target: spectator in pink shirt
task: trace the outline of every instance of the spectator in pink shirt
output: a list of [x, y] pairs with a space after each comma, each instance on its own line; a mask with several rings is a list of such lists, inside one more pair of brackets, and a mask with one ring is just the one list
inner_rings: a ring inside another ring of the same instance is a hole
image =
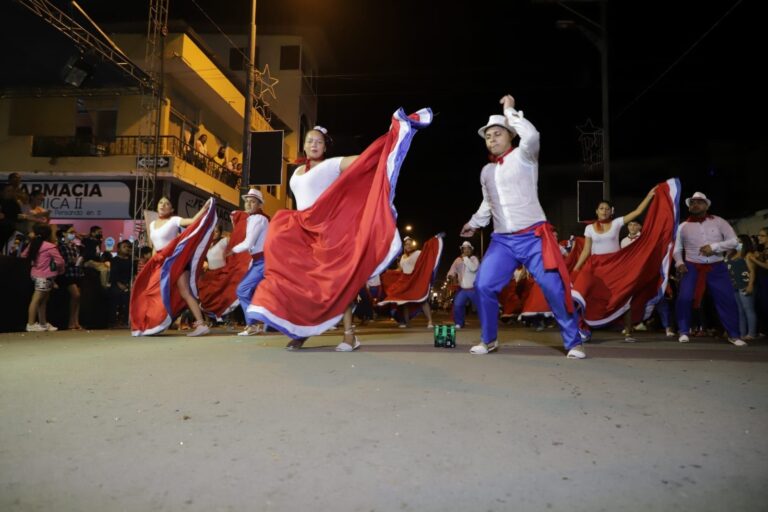
[[54, 286], [54, 278], [65, 271], [65, 262], [56, 246], [52, 241], [52, 227], [47, 224], [36, 224], [33, 228], [35, 236], [27, 249], [22, 253], [22, 257], [29, 257], [31, 264], [31, 277], [34, 283], [34, 292], [28, 308], [28, 320], [25, 331], [31, 332], [54, 331], [59, 330], [47, 322], [46, 315], [46, 308], [50, 293]]

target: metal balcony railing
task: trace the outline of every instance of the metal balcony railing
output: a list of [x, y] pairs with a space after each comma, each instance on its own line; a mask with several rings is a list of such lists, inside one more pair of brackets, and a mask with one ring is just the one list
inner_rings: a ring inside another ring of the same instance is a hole
[[[32, 157], [93, 157], [155, 155], [155, 139], [150, 137], [130, 136], [119, 136], [109, 140], [100, 140], [90, 137], [33, 136]], [[206, 155], [195, 150], [193, 146], [184, 142], [180, 138], [173, 136], [161, 136], [159, 141], [160, 145], [158, 155], [165, 156], [174, 156], [182, 159], [214, 178], [231, 187], [239, 188], [241, 179], [240, 175], [230, 170]]]

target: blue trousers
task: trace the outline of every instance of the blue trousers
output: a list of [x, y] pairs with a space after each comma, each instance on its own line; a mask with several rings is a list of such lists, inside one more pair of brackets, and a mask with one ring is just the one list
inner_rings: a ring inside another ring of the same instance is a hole
[[[734, 289], [725, 262], [712, 263], [712, 269], [706, 274], [706, 287], [713, 299], [721, 322], [729, 337], [736, 338], [740, 337], [738, 318], [739, 318], [738, 307], [734, 293]], [[687, 271], [680, 280], [678, 297], [676, 305], [676, 313], [679, 332], [683, 334], [689, 334], [693, 302], [698, 272], [694, 264], [686, 262]]]
[[247, 317], [247, 309], [250, 304], [254, 293], [258, 285], [264, 276], [264, 259], [253, 262], [251, 266], [240, 282], [236, 292], [248, 326], [255, 323]]
[[498, 294], [509, 282], [518, 266], [523, 263], [540, 287], [559, 326], [564, 345], [567, 350], [581, 344], [578, 328], [578, 317], [576, 312], [568, 314], [565, 300], [571, 300], [570, 296], [566, 297], [561, 278], [557, 270], [548, 271], [543, 268], [541, 239], [532, 232], [520, 234], [492, 234], [491, 242], [479, 268], [475, 283], [478, 299], [477, 305], [481, 324], [481, 340], [487, 344], [496, 340], [498, 331], [498, 315], [499, 309]]
[[473, 288], [471, 289], [461, 289], [457, 294], [454, 300], [453, 310], [454, 322], [457, 325], [464, 327], [465, 323], [465, 311], [467, 302], [471, 302], [477, 309], [478, 307], [477, 291]]

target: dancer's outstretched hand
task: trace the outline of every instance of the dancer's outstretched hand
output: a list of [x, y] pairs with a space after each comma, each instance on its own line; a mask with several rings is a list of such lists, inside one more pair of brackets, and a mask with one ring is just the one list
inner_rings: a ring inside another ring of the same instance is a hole
[[468, 223], [463, 226], [459, 236], [467, 238], [474, 236], [475, 232], [476, 232], [476, 228], [474, 228]]
[[502, 104], [504, 109], [511, 108], [515, 108], [515, 102], [514, 98], [510, 95], [506, 95], [500, 99], [498, 102]]

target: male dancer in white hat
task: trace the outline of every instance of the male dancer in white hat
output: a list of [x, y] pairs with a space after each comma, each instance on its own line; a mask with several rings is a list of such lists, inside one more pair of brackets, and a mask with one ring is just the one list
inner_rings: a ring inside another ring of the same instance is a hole
[[457, 257], [450, 268], [447, 277], [456, 277], [460, 289], [454, 298], [453, 311], [455, 326], [458, 329], [463, 328], [465, 324], [465, 313], [466, 305], [468, 301], [472, 303], [474, 307], [478, 308], [478, 303], [476, 291], [474, 287], [476, 276], [480, 263], [477, 257], [473, 255], [473, 247], [470, 242], [464, 241], [460, 247], [462, 255]]
[[737, 247], [739, 241], [732, 227], [723, 219], [708, 213], [711, 202], [702, 192], [696, 192], [686, 201], [690, 214], [687, 220], [680, 224], [674, 250], [674, 260], [680, 280], [676, 311], [681, 343], [688, 342], [692, 307], [695, 299], [700, 300], [706, 288], [713, 298], [719, 317], [731, 343], [739, 347], [748, 345], [740, 337], [738, 314], [738, 307], [727, 267], [723, 260], [723, 255], [728, 251]]
[[256, 320], [249, 316], [247, 309], [250, 304], [253, 293], [264, 276], [264, 265], [263, 250], [269, 223], [269, 219], [261, 210], [263, 203], [263, 196], [259, 190], [251, 188], [246, 195], [241, 196], [244, 201], [244, 213], [248, 215], [245, 238], [238, 244], [231, 249], [231, 253], [239, 253], [247, 251], [251, 255], [252, 261], [251, 265], [238, 286], [237, 295], [246, 320], [246, 328], [237, 335], [244, 336], [250, 336], [260, 332], [260, 327], [256, 324]]
[[[486, 354], [497, 349], [498, 315], [498, 294], [510, 280], [515, 269], [523, 263], [540, 286], [560, 328], [568, 359], [582, 359], [586, 357], [578, 327], [577, 318], [570, 295], [570, 278], [549, 224], [538, 200], [537, 187], [538, 173], [539, 133], [520, 111], [515, 109], [515, 100], [510, 94], [501, 98], [504, 115], [491, 115], [487, 124], [477, 132], [483, 138], [494, 162], [484, 167], [481, 173], [483, 200], [480, 207], [460, 232], [463, 237], [473, 236], [476, 230], [485, 226], [493, 219], [494, 229], [492, 240], [481, 264], [475, 284], [479, 303], [478, 307], [481, 324], [481, 342], [470, 350], [474, 354]], [[513, 139], [519, 135], [520, 141], [516, 148], [513, 144]]]

